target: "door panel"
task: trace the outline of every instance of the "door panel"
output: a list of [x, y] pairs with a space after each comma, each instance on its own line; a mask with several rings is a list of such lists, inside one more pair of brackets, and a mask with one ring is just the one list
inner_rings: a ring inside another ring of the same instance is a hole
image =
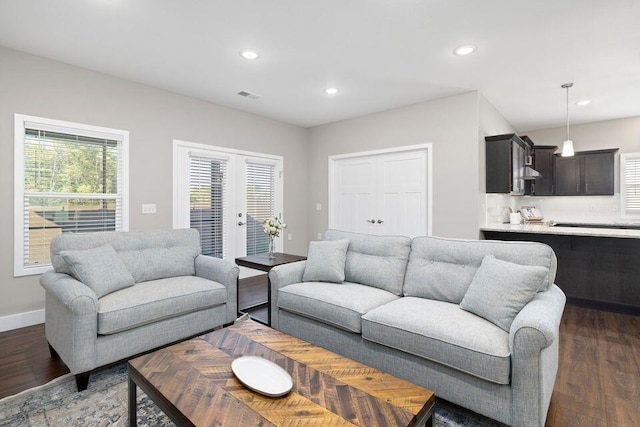
[[330, 189], [330, 227], [348, 231], [384, 235], [404, 235], [411, 236], [426, 235], [428, 231], [427, 153], [425, 148], [377, 155], [360, 156], [336, 160], [331, 163], [332, 185]]
[[[197, 228], [200, 233], [203, 254], [229, 259], [268, 251], [268, 239], [262, 230], [262, 221], [271, 216], [282, 216], [282, 158], [274, 156], [249, 156], [225, 149], [215, 149], [207, 145], [182, 142], [174, 142], [174, 228]], [[276, 250], [282, 251], [284, 236], [280, 236], [276, 241]]]
[[[236, 240], [236, 256], [242, 256], [251, 255], [268, 251], [269, 238], [263, 231], [263, 223], [266, 219], [280, 215], [276, 208], [278, 172], [278, 163], [257, 157], [243, 156], [238, 156], [237, 161], [238, 166], [237, 211], [238, 220], [236, 224], [237, 231]], [[276, 239], [276, 245], [282, 244], [283, 235]]]

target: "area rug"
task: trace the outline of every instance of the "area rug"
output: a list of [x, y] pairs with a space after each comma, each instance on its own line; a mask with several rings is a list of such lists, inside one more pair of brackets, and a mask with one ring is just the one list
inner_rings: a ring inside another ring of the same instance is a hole
[[[69, 375], [56, 379], [45, 385], [0, 400], [0, 426], [23, 427], [94, 426], [128, 426], [128, 416], [127, 369], [125, 363], [101, 370], [91, 375], [88, 390], [77, 393], [73, 376]], [[442, 400], [437, 400], [434, 425], [440, 427], [467, 427], [471, 426], [488, 427], [497, 427], [503, 425]], [[138, 426], [161, 427], [174, 425], [164, 414], [142, 391], [138, 390]]]

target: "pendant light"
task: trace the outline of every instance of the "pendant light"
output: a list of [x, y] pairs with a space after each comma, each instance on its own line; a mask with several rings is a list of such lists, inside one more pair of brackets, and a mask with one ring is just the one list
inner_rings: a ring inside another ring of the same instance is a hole
[[567, 127], [567, 139], [563, 143], [561, 155], [563, 157], [569, 157], [574, 156], [573, 142], [570, 138], [569, 131], [569, 90], [573, 85], [573, 83], [566, 83], [560, 86], [566, 90], [566, 96], [567, 100], [566, 105]]

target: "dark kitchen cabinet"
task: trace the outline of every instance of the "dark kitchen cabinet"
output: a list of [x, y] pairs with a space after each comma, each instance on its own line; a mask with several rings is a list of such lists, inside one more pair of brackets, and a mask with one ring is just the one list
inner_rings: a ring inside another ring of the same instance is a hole
[[562, 157], [558, 155], [554, 155], [554, 195], [579, 195], [580, 189], [580, 159], [577, 155], [570, 157]]
[[618, 149], [611, 149], [578, 152], [572, 157], [562, 157], [559, 155], [554, 155], [554, 194], [567, 196], [586, 195], [614, 195], [614, 157]]
[[565, 293], [569, 303], [636, 315], [640, 315], [640, 247], [640, 239], [567, 235], [488, 231], [484, 230], [483, 234], [485, 239], [495, 240], [541, 242], [552, 247], [557, 257], [557, 272], [555, 282]]
[[541, 175], [531, 182], [531, 190], [528, 194], [539, 196], [554, 195], [554, 153], [558, 147], [556, 146], [534, 146], [532, 151], [533, 163], [533, 168]]
[[607, 152], [585, 154], [583, 158], [584, 160], [584, 195], [614, 195], [614, 161], [615, 151], [605, 151]]
[[486, 193], [508, 193], [516, 195], [521, 195], [525, 194], [525, 184], [524, 180], [526, 151], [528, 146], [521, 138], [514, 134], [500, 135], [485, 137], [486, 145]]

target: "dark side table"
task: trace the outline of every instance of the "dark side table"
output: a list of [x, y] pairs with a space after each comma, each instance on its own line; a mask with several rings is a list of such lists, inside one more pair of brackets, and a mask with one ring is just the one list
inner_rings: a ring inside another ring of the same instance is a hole
[[[275, 259], [269, 259], [268, 253], [262, 253], [243, 257], [235, 258], [235, 263], [240, 266], [262, 271], [269, 272], [273, 267], [294, 262], [303, 261], [307, 259], [306, 257], [302, 256], [280, 253], [275, 254]], [[238, 307], [238, 311], [243, 314], [250, 310], [266, 306], [267, 308], [267, 326], [270, 326], [271, 322], [271, 283], [267, 275], [267, 301], [248, 307]]]

